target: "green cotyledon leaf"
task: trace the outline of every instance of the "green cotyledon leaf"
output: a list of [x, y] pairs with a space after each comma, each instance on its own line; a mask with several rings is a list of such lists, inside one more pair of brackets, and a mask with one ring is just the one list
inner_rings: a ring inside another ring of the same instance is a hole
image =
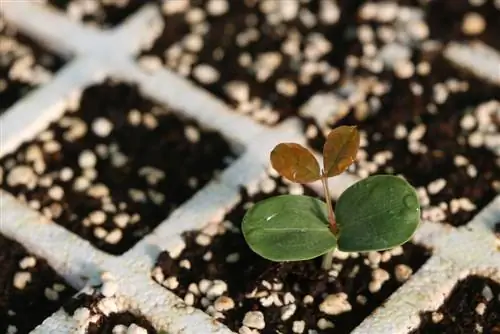
[[388, 249], [403, 244], [412, 237], [420, 221], [420, 207], [417, 194], [413, 187], [406, 181], [399, 177], [388, 175], [375, 175], [362, 180], [347, 189], [339, 198], [336, 204], [335, 215], [339, 231], [338, 240], [339, 249], [346, 252], [357, 252]]
[[311, 259], [319, 256], [335, 248], [337, 244], [337, 240], [329, 228], [327, 213], [327, 208], [325, 203], [313, 197], [297, 195], [282, 195], [267, 199], [257, 203], [247, 211], [242, 223], [242, 231], [245, 239], [251, 249], [262, 257], [274, 261], [295, 261]]

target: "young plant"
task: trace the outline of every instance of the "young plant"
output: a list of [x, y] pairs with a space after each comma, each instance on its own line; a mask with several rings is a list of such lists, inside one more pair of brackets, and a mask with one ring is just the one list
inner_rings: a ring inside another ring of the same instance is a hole
[[334, 213], [329, 195], [328, 178], [341, 174], [354, 162], [359, 146], [359, 134], [355, 126], [342, 126], [330, 131], [323, 149], [323, 170], [312, 153], [304, 147], [295, 143], [281, 143], [274, 148], [270, 155], [272, 167], [284, 178], [297, 183], [308, 183], [321, 180], [323, 185], [326, 203], [313, 197], [298, 195], [283, 195], [270, 198], [257, 203], [248, 210], [242, 222], [242, 231], [245, 239], [251, 249], [262, 257], [274, 261], [293, 261], [306, 260], [325, 255], [323, 265], [326, 269], [330, 267], [334, 250], [338, 247], [341, 251], [352, 252], [359, 252], [388, 249], [404, 243], [410, 239], [419, 224], [420, 208], [417, 195], [412, 186], [400, 177], [387, 175], [370, 176], [356, 183], [344, 191], [338, 199]]

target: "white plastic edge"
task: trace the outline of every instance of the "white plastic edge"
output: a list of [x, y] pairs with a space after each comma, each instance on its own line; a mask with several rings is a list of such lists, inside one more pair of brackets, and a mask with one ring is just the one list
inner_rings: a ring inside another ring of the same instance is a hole
[[[7, 193], [0, 191], [0, 232], [20, 242], [35, 254], [44, 258], [77, 289], [85, 283], [81, 276], [95, 277], [102, 271], [108, 271], [118, 279], [119, 287], [118, 295], [127, 300], [130, 307], [148, 318], [157, 329], [174, 333], [232, 333], [226, 327], [217, 323], [201, 311], [185, 306], [181, 299], [151, 280], [150, 271], [159, 252], [176, 246], [181, 241], [180, 236], [183, 231], [200, 228], [233, 206], [238, 200], [238, 186], [257, 182], [267, 169], [267, 151], [277, 142], [286, 140], [305, 141], [296, 123], [290, 121], [277, 128], [267, 128], [231, 111], [213, 96], [167, 70], [162, 70], [152, 75], [146, 73], [133, 61], [133, 55], [148, 36], [148, 26], [160, 17], [154, 9], [146, 7], [115, 30], [101, 32], [70, 21], [63, 15], [36, 4], [25, 2], [7, 2], [0, 9], [7, 20], [62, 55], [77, 55], [55, 77], [53, 81], [38, 89], [14, 106], [0, 118], [0, 156], [15, 149], [21, 142], [31, 137], [64, 112], [64, 101], [91, 83], [108, 75], [138, 83], [144, 94], [221, 132], [235, 144], [245, 148], [244, 154], [225, 171], [218, 182], [213, 181], [177, 210], [154, 231], [126, 253], [118, 257], [107, 255], [56, 224], [46, 221], [37, 213], [20, 203]], [[433, 257], [380, 308], [365, 320], [353, 333], [406, 333], [419, 325], [419, 312], [438, 308], [458, 280], [472, 273], [483, 275], [500, 282], [500, 259], [490, 225], [500, 219], [500, 197], [497, 198], [466, 226], [457, 229], [423, 221], [414, 238], [415, 241], [433, 248]], [[496, 84], [500, 83], [493, 78], [495, 66], [500, 69], [500, 57], [496, 51], [475, 46], [450, 44], [445, 53], [449, 60]], [[64, 333], [81, 331], [81, 327], [63, 312], [59, 310], [32, 333]], [[338, 197], [356, 178], [347, 174], [332, 180], [332, 197]], [[476, 66], [483, 63], [475, 57], [485, 60], [480, 70]], [[66, 38], [70, 30], [72, 39]], [[54, 248], [63, 250], [56, 254]]]

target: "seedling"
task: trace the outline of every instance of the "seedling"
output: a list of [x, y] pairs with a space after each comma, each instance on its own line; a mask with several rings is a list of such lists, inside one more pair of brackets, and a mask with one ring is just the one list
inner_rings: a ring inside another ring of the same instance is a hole
[[323, 149], [323, 170], [311, 151], [296, 143], [281, 143], [272, 150], [270, 157], [273, 168], [283, 177], [296, 183], [307, 183], [322, 180], [326, 202], [309, 196], [295, 195], [282, 195], [270, 198], [257, 203], [248, 210], [242, 222], [242, 231], [245, 239], [252, 250], [261, 256], [272, 261], [292, 261], [307, 260], [323, 255], [323, 265], [325, 269], [330, 268], [334, 249], [338, 249], [347, 252], [360, 252], [389, 249], [408, 241], [415, 231], [419, 223], [420, 207], [417, 195], [413, 187], [405, 180], [397, 176], [383, 175], [370, 176], [356, 183], [344, 191], [338, 199], [334, 214], [327, 180], [344, 172], [355, 160], [359, 146], [360, 136], [355, 126], [340, 126], [329, 133]]

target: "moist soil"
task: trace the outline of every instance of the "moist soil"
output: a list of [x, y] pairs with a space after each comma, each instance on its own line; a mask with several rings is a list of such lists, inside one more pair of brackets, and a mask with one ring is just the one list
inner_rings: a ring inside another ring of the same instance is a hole
[[[499, 131], [499, 122], [495, 115], [495, 106], [500, 100], [500, 89], [480, 81], [454, 68], [438, 53], [415, 53], [415, 64], [426, 60], [431, 66], [430, 75], [416, 75], [408, 79], [397, 78], [391, 73], [385, 72], [378, 76], [372, 90], [368, 92], [364, 101], [377, 100], [377, 109], [366, 109], [353, 106], [350, 112], [331, 127], [342, 125], [357, 125], [362, 134], [362, 146], [356, 162], [350, 170], [364, 177], [373, 174], [387, 173], [403, 175], [419, 192], [424, 219], [459, 226], [465, 224], [496, 196], [499, 190], [498, 176], [500, 172], [498, 158], [487, 143], [488, 131], [493, 135]], [[321, 152], [325, 138], [321, 130], [317, 130], [318, 134], [309, 138], [309, 144]], [[310, 118], [305, 122], [304, 129], [320, 127]], [[373, 93], [377, 86], [384, 87], [384, 93]], [[360, 78], [368, 78], [370, 73], [359, 73]], [[440, 98], [437, 90], [444, 91]], [[436, 185], [441, 182], [445, 187]], [[466, 203], [460, 206], [458, 202]], [[485, 131], [486, 126], [491, 130]]]
[[[229, 104], [238, 112], [250, 113], [255, 120], [265, 123], [274, 124], [286, 118], [297, 114], [297, 108], [318, 91], [334, 88], [346, 55], [343, 45], [348, 22], [354, 22], [359, 1], [337, 1], [340, 10], [333, 12], [320, 8], [320, 2], [316, 0], [307, 3], [297, 1], [298, 8], [296, 16], [285, 19], [280, 9], [280, 2], [236, 1], [227, 1], [227, 11], [221, 13], [211, 8], [208, 0], [194, 0], [177, 11], [163, 10], [165, 28], [152, 47], [142, 53], [139, 61], [152, 58], [169, 68], [192, 80]], [[339, 19], [320, 19], [321, 13], [325, 16], [326, 11]], [[308, 69], [303, 67], [307, 61], [311, 62]]]
[[[22, 334], [28, 333], [59, 308], [66, 299], [70, 298], [76, 291], [65, 283], [45, 261], [32, 255], [20, 244], [0, 235], [0, 333], [13, 333], [14, 328], [18, 330], [14, 333]], [[15, 276], [29, 272], [31, 279], [22, 290], [14, 284]], [[63, 290], [55, 294], [56, 298], [50, 299], [46, 296], [53, 297], [54, 293], [47, 295], [46, 290], [54, 291], [54, 283], [57, 289]], [[21, 265], [28, 258], [32, 258], [30, 267], [25, 267]]]
[[[87, 334], [114, 334], [113, 330], [117, 325], [129, 326], [134, 324], [143, 328], [146, 329], [148, 334], [156, 334], [157, 332], [149, 321], [144, 316], [137, 316], [127, 311], [125, 312], [112, 313], [107, 316], [102, 314], [99, 320], [94, 323], [90, 323], [87, 329]], [[104, 297], [100, 293], [96, 292], [90, 294], [80, 293], [67, 302], [63, 307], [66, 312], [70, 315], [73, 316], [76, 310], [80, 308], [87, 308], [91, 311], [91, 315], [101, 314], [100, 313], [97, 306], [98, 302]]]
[[151, 324], [146, 318], [136, 316], [129, 312], [122, 312], [120, 313], [113, 313], [103, 319], [97, 323], [89, 325], [87, 334], [114, 334], [113, 329], [118, 325], [130, 326], [130, 325], [134, 324], [143, 328], [146, 329], [148, 334], [156, 334], [157, 332]]
[[[30, 206], [69, 230], [88, 240], [97, 247], [112, 254], [121, 254], [154, 228], [174, 210], [215, 177], [232, 160], [232, 154], [228, 143], [216, 132], [200, 128], [198, 124], [190, 120], [179, 118], [173, 111], [158, 106], [142, 96], [134, 85], [109, 81], [91, 86], [84, 91], [80, 100], [73, 101], [67, 112], [33, 140], [22, 144], [16, 152], [5, 156], [0, 161], [0, 166], [4, 172], [2, 187]], [[23, 176], [16, 180], [16, 175]]]
[[[454, 41], [473, 41], [478, 40], [500, 51], [500, 41], [498, 38], [498, 31], [500, 31], [500, 21], [498, 20], [500, 13], [500, 6], [493, 0], [480, 1], [478, 5], [473, 5], [471, 1], [465, 0], [457, 0], [453, 1], [433, 1], [429, 2], [427, 12], [427, 20], [430, 30], [431, 38], [445, 42]], [[477, 14], [484, 20], [485, 28], [477, 34], [471, 35], [464, 33], [463, 26], [464, 18], [465, 20], [470, 13]]]
[[[260, 333], [291, 333], [295, 322], [305, 321], [305, 334], [308, 329], [314, 329], [321, 333], [348, 333], [375, 309], [380, 306], [408, 277], [398, 281], [395, 274], [396, 267], [414, 272], [431, 256], [427, 250], [410, 242], [396, 250], [384, 252], [372, 252], [368, 254], [353, 254], [349, 257], [336, 257], [331, 271], [321, 270], [321, 259], [284, 263], [271, 262], [260, 257], [251, 251], [240, 232], [240, 224], [249, 204], [279, 194], [288, 193], [291, 189], [280, 180], [273, 178], [277, 185], [273, 191], [267, 186], [267, 194], [261, 192], [251, 196], [242, 190], [242, 201], [226, 215], [222, 224], [225, 228], [218, 231], [209, 245], [200, 245], [198, 238], [208, 232], [190, 232], [183, 235], [187, 247], [175, 260], [166, 251], [159, 256], [153, 277], [165, 286], [170, 287], [178, 295], [186, 301], [192, 298], [191, 303], [213, 315], [233, 330], [238, 331], [247, 312], [252, 311], [260, 311], [264, 314], [265, 327]], [[193, 282], [201, 291], [204, 280], [220, 280], [227, 284], [227, 290], [222, 294], [234, 300], [235, 308], [219, 313], [214, 311], [218, 304], [206, 293], [193, 294]], [[327, 315], [317, 309], [327, 295], [345, 293], [351, 309], [336, 315]], [[388, 275], [385, 282], [378, 287], [369, 287], [379, 269], [385, 270]], [[283, 304], [295, 304], [296, 310], [290, 318], [282, 321]], [[277, 297], [279, 304], [263, 306], [259, 297], [268, 298], [273, 295]], [[318, 320], [323, 325], [329, 322], [333, 323], [334, 328], [318, 328]], [[173, 276], [178, 280], [178, 286], [170, 286], [169, 282]], [[315, 196], [313, 192], [305, 187], [305, 194]], [[236, 255], [239, 260], [227, 260]], [[189, 260], [189, 270], [185, 264]]]
[[[95, 1], [95, 6], [88, 6], [84, 0], [47, 0], [47, 3], [55, 8], [66, 12], [72, 19], [94, 25], [103, 28], [112, 28], [120, 24], [129, 16], [141, 8], [144, 4], [149, 3], [158, 2], [158, 0], [136, 0], [114, 1]], [[73, 14], [78, 12], [78, 15]]]
[[483, 333], [496, 334], [500, 333], [500, 285], [490, 279], [476, 276], [471, 276], [458, 283], [444, 303], [437, 311], [424, 313], [421, 317], [422, 324], [419, 329], [412, 332], [412, 334], [443, 334], [472, 333], [476, 334]]
[[[62, 67], [64, 61], [60, 58], [43, 48], [33, 40], [18, 32], [13, 26], [9, 25], [0, 17], [0, 39], [3, 43], [0, 52], [0, 115], [15, 103], [31, 91], [51, 79], [52, 74]], [[15, 65], [17, 70], [13, 71]]]
[[[262, 123], [275, 124], [291, 116], [302, 118], [301, 107], [315, 95], [338, 90], [359, 68], [368, 67], [377, 75], [385, 68], [392, 66], [408, 52], [410, 61], [414, 51], [436, 48], [442, 50], [449, 41], [481, 41], [497, 49], [500, 45], [496, 32], [500, 29], [499, 17], [500, 10], [493, 0], [473, 5], [468, 0], [446, 1], [387, 1], [382, 3], [375, 1], [337, 1], [337, 6], [330, 8], [323, 6], [319, 0], [297, 1], [297, 6], [280, 6], [278, 1], [223, 1], [226, 5], [212, 6], [209, 0], [194, 0], [182, 5], [163, 6], [165, 27], [152, 46], [141, 54], [139, 61], [152, 71], [162, 65], [192, 80], [229, 104], [235, 111], [250, 114], [252, 118]], [[485, 27], [473, 34], [464, 32], [463, 22], [470, 12], [475, 19], [485, 23]], [[329, 109], [332, 102], [328, 101], [317, 108]]]

